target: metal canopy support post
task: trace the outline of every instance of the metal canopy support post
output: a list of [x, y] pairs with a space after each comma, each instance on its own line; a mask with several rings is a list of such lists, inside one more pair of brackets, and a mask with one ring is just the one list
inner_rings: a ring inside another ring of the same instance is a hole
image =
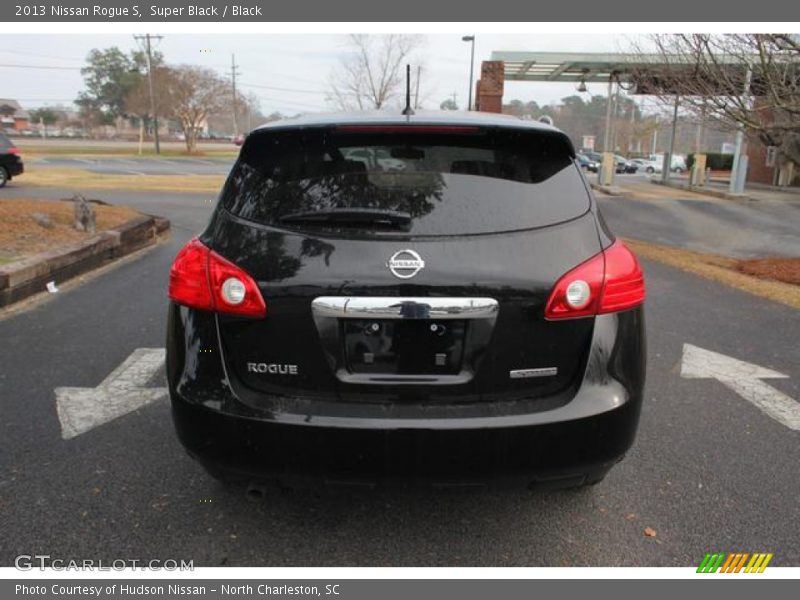
[[675, 100], [672, 123], [669, 149], [667, 153], [665, 153], [662, 169], [662, 181], [667, 182], [670, 176], [676, 136], [678, 110], [680, 97], [676, 95]]
[[613, 74], [609, 76], [608, 85], [606, 115], [604, 136], [603, 149], [604, 153], [609, 151], [610, 135], [611, 109], [613, 78]]
[[614, 77], [614, 73], [610, 73], [608, 81], [607, 103], [606, 110], [606, 117], [603, 146], [603, 158], [598, 173], [598, 183], [601, 185], [612, 185], [615, 172], [615, 167], [612, 160], [609, 159], [611, 131], [611, 111]]
[[[744, 128], [741, 126], [737, 129], [735, 151], [729, 186], [729, 192], [732, 194], [742, 194], [744, 191], [748, 157], [742, 155], [744, 140]], [[745, 96], [748, 94], [752, 77], [752, 70], [748, 67], [745, 77], [745, 83], [743, 93]]]
[[472, 97], [473, 89], [474, 61], [475, 39], [475, 34], [471, 35], [462, 37], [462, 41], [469, 42], [471, 43], [470, 60], [470, 72], [469, 85], [468, 98], [467, 111], [471, 111], [473, 107]]

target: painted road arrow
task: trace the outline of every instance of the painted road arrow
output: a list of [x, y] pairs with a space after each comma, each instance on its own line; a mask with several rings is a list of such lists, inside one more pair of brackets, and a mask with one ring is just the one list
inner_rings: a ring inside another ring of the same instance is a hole
[[681, 368], [681, 377], [692, 379], [715, 379], [757, 407], [772, 418], [793, 430], [800, 430], [800, 403], [766, 383], [761, 379], [788, 378], [785, 374], [689, 344], [684, 344]]
[[138, 348], [96, 388], [60, 387], [55, 389], [58, 415], [64, 440], [73, 438], [94, 428], [149, 404], [167, 397], [167, 388], [148, 388], [144, 387], [165, 362], [165, 348]]

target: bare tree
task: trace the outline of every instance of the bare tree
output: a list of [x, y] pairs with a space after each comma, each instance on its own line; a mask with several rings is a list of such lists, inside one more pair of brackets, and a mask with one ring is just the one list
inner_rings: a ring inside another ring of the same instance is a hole
[[341, 110], [354, 110], [381, 109], [401, 93], [404, 87], [404, 65], [410, 60], [413, 53], [421, 46], [422, 40], [418, 35], [394, 34], [374, 36], [363, 34], [354, 34], [349, 37], [350, 50], [333, 73], [329, 81], [330, 92], [327, 100]]
[[787, 34], [746, 34], [724, 35], [698, 34], [654, 35], [651, 39], [657, 51], [657, 60], [665, 66], [658, 72], [647, 70], [633, 74], [643, 86], [657, 91], [667, 89], [681, 96], [681, 104], [698, 118], [729, 130], [741, 127], [751, 136], [760, 139], [765, 145], [778, 147], [784, 160], [800, 164], [800, 42], [797, 37]]
[[165, 92], [170, 103], [165, 108], [165, 115], [179, 122], [185, 138], [188, 153], [196, 153], [197, 139], [198, 135], [206, 124], [211, 114], [227, 110], [230, 95], [227, 82], [210, 69], [187, 65], [170, 68], [163, 84], [159, 89], [159, 93]]

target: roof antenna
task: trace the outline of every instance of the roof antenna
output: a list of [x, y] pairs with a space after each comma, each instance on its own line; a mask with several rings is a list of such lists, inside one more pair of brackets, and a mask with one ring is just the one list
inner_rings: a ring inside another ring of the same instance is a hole
[[408, 116], [414, 115], [415, 113], [411, 106], [411, 85], [410, 64], [407, 64], [406, 69], [406, 105], [402, 112], [403, 115]]

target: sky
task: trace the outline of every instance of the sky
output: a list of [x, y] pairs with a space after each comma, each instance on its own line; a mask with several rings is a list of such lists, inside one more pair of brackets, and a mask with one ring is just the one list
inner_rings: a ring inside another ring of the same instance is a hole
[[[230, 73], [231, 54], [235, 54], [239, 72], [239, 88], [258, 97], [263, 115], [276, 111], [287, 114], [328, 110], [332, 108], [325, 100], [331, 74], [348, 50], [347, 36], [330, 34], [278, 34], [251, 35], [165, 34], [154, 46], [170, 64], [195, 64], [211, 68], [222, 74]], [[4, 34], [0, 44], [0, 97], [16, 99], [26, 108], [70, 103], [84, 87], [80, 70], [90, 49], [117, 46], [124, 50], [136, 49], [137, 44], [132, 35], [83, 34], [76, 35]], [[458, 105], [465, 108], [469, 84], [469, 44], [462, 41], [460, 35], [422, 35], [423, 43], [416, 61], [424, 65], [420, 82], [420, 97], [425, 108], [438, 108], [441, 102], [455, 93]], [[529, 35], [509, 34], [485, 34], [476, 36], [475, 59], [476, 79], [481, 61], [489, 59], [493, 50], [618, 52], [631, 48], [631, 38], [624, 35], [544, 35], [539, 33]], [[577, 93], [574, 84], [507, 82], [504, 99], [534, 100], [541, 104], [556, 103], [563, 97]], [[606, 94], [606, 84], [589, 84], [589, 94]]]

